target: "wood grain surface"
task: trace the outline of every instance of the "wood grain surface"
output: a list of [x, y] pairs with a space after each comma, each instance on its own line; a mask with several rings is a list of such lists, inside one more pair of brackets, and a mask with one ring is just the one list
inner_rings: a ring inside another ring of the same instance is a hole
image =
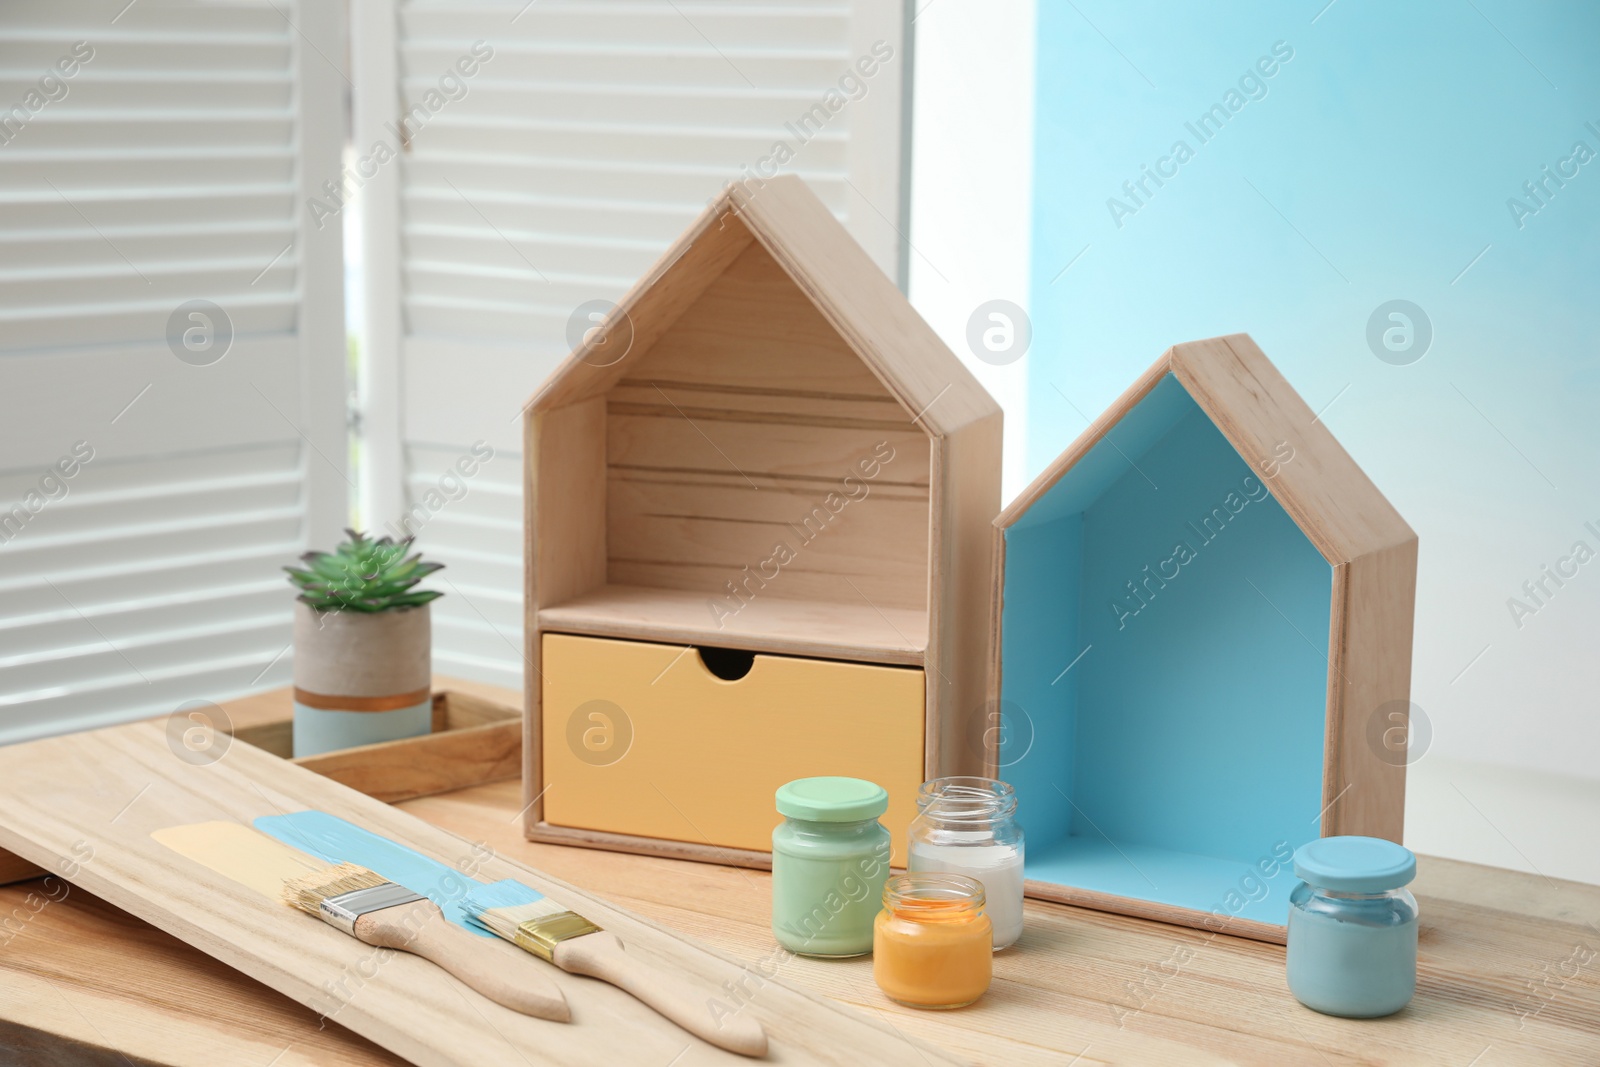
[[[1423, 910], [1417, 999], [1397, 1017], [1370, 1022], [1333, 1019], [1303, 1009], [1286, 993], [1281, 947], [1033, 900], [1026, 902], [1027, 929], [1018, 945], [995, 958], [995, 985], [980, 1003], [955, 1012], [927, 1013], [892, 1005], [877, 992], [867, 960], [823, 962], [784, 957], [770, 937], [770, 877], [758, 871], [524, 841], [518, 783], [505, 782], [403, 803], [404, 811], [631, 910], [651, 922], [701, 942], [749, 969], [748, 988], [769, 976], [856, 1007], [906, 1038], [941, 1045], [958, 1059], [988, 1065], [1198, 1064], [1491, 1067], [1515, 1064], [1592, 1066], [1600, 1061], [1600, 888], [1422, 856], [1414, 887]], [[9, 938], [0, 937], [0, 1057], [28, 1064], [125, 1064], [117, 1048], [135, 1061], [197, 1067], [228, 1065], [391, 1065], [403, 1062], [333, 1022], [319, 1029], [316, 1013], [75, 887], [61, 900], [30, 911], [57, 882], [34, 881], [0, 889], [0, 915], [30, 914]], [[909, 1046], [879, 1062], [926, 1062]], [[250, 711], [233, 702], [226, 707], [238, 722]]]
[[[744, 1061], [692, 1037], [625, 993], [608, 985], [552, 971], [573, 1010], [572, 1024], [553, 1023], [520, 1015], [479, 996], [420, 958], [371, 948], [187, 860], [178, 860], [150, 835], [155, 829], [226, 818], [245, 823], [261, 816], [310, 808], [325, 811], [406, 844], [474, 878], [516, 878], [617, 934], [639, 959], [679, 975], [710, 1009], [746, 973], [739, 964], [700, 949], [603, 901], [505, 859], [491, 846], [470, 842], [244, 743], [234, 744], [209, 764], [181, 758], [159, 723], [138, 723], [0, 748], [0, 845], [42, 866], [64, 866], [60, 876], [423, 1067], [516, 1067], [531, 1062], [578, 1065], [641, 1062], [708, 1064]], [[758, 1016], [772, 1040], [775, 1063], [951, 1062], [933, 1046], [914, 1046], [887, 1026], [774, 981], [764, 981], [738, 1009]], [[481, 947], [521, 963], [523, 955], [510, 944], [486, 939]]]

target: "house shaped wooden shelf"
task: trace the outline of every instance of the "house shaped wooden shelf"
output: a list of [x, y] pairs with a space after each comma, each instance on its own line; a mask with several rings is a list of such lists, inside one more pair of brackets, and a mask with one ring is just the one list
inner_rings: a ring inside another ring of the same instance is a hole
[[1294, 878], [1287, 860], [1294, 848], [1320, 835], [1363, 834], [1401, 840], [1404, 796], [1404, 738], [1411, 655], [1417, 537], [1248, 336], [1237, 335], [1173, 347], [997, 518], [997, 663], [991, 685], [1003, 718], [990, 766], [1015, 786], [1028, 839], [1025, 875], [1030, 895], [1281, 942]]
[[528, 837], [761, 866], [768, 859], [775, 787], [794, 777], [839, 773], [879, 781], [892, 795], [887, 825], [903, 830], [924, 777], [982, 768], [982, 730], [967, 727], [986, 702], [993, 513], [999, 508], [1000, 409], [800, 179], [782, 178], [722, 194], [546, 382], [526, 407], [528, 737]]

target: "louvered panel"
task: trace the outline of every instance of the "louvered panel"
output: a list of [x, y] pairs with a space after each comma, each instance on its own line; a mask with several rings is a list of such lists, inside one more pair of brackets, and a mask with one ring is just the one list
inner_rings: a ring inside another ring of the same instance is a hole
[[[31, 526], [6, 545], [0, 556], [0, 582], [15, 586], [8, 594], [7, 610], [24, 610], [28, 588], [42, 588], [46, 575], [63, 574], [70, 579], [76, 567], [88, 561], [115, 560], [118, 567], [148, 565], [169, 560], [181, 560], [189, 553], [200, 553], [221, 543], [235, 544], [244, 541], [276, 545], [299, 542], [302, 510], [298, 502], [294, 506], [210, 514], [198, 519], [157, 522], [92, 531], [74, 536], [51, 537], [35, 533]], [[36, 576], [32, 582], [10, 580], [23, 579], [31, 572]]]
[[[304, 551], [298, 524], [291, 520], [273, 524], [263, 534], [287, 532], [288, 537], [280, 541], [260, 540], [218, 552], [141, 559], [130, 567], [123, 561], [55, 573], [49, 582], [0, 579], [0, 595], [7, 604], [0, 646], [10, 650], [20, 631], [36, 621], [78, 617], [79, 610], [99, 620], [98, 611], [116, 614], [168, 608], [170, 598], [179, 598], [179, 603], [195, 603], [209, 614], [208, 604], [215, 590], [249, 588], [285, 582], [281, 567]], [[254, 533], [254, 527], [248, 525], [235, 528], [237, 534]]]
[[[591, 124], [561, 121], [508, 118], [462, 118], [445, 111], [419, 134], [419, 143], [426, 137], [428, 153], [446, 154], [474, 150], [488, 139], [508, 153], [555, 160], [586, 159], [598, 164], [623, 163], [642, 168], [689, 166], [707, 168], [734, 175], [741, 165], [769, 154], [775, 131], [770, 124], [707, 129], [686, 124], [666, 124], [648, 121], [622, 121]], [[844, 166], [847, 140], [842, 131], [830, 129], [819, 130], [806, 144], [811, 165], [827, 169]]]
[[[110, 23], [103, 3], [13, 3], [0, 12], [0, 81], [21, 93], [76, 47], [81, 67], [60, 81], [65, 92], [12, 132], [0, 162], [0, 351], [162, 339], [174, 307], [200, 297], [226, 308], [237, 333], [291, 333], [297, 322], [294, 185], [293, 30], [271, 3], [146, 5]], [[36, 258], [31, 251], [46, 243], [52, 250]]]
[[[852, 6], [846, 2], [757, 2], [734, 0], [659, 3], [654, 0], [585, 0], [581, 3], [542, 3], [540, 31], [535, 46], [550, 49], [690, 49], [701, 55], [708, 38], [724, 50], [833, 49], [847, 32]], [[408, 6], [406, 26], [412, 37], [459, 37], [463, 24], [488, 26], [516, 16], [519, 27], [535, 14], [532, 9], [518, 14], [526, 0], [502, 3], [414, 3]]]
[[[623, 123], [702, 128], [707, 114], [720, 114], [731, 129], [756, 128], [769, 124], [775, 110], [793, 118], [799, 116], [816, 103], [816, 94], [803, 88], [752, 88], [741, 83], [734, 87], [586, 83], [580, 86], [539, 77], [525, 81], [511, 80], [472, 86], [473, 113], [485, 120], [532, 120], [604, 126]], [[407, 99], [416, 99], [437, 86], [437, 76], [414, 76], [403, 81], [402, 90]]]
[[[267, 262], [293, 238], [294, 228], [287, 221], [264, 221], [242, 221], [224, 230], [212, 227], [146, 226], [121, 228], [117, 234], [118, 246], [134, 261], [157, 258], [174, 237], [182, 238], [196, 257], [212, 263], [232, 258], [254, 263]], [[34, 230], [0, 233], [0, 264], [19, 263], [33, 264], [30, 274], [36, 278], [43, 272], [88, 268], [97, 263], [104, 249], [104, 239], [91, 240], [71, 230]]]
[[[468, 449], [415, 445], [407, 449], [407, 490], [414, 507], [412, 526], [419, 549], [448, 566], [431, 580], [431, 586], [447, 594], [432, 604], [435, 670], [520, 687], [522, 654], [521, 457], [496, 450], [491, 460], [479, 463], [472, 477], [463, 477], [457, 462], [470, 455]], [[436, 509], [428, 508], [429, 500], [444, 503]]]
[[[70, 197], [70, 203], [54, 191], [13, 190], [0, 196], [0, 234], [27, 235], [39, 230], [68, 231], [82, 237], [80, 212], [137, 220], [141, 226], [206, 227], [292, 224], [294, 187], [288, 183], [261, 182], [276, 167], [247, 163], [253, 182], [210, 189], [185, 184], [194, 170], [194, 161], [210, 158], [202, 155], [160, 161], [163, 173], [141, 174], [139, 159], [122, 164], [113, 154], [102, 158], [74, 160], [69, 171], [55, 161], [40, 164], [36, 177], [42, 186], [45, 176]], [[135, 194], [108, 187], [125, 164], [131, 176], [148, 181], [150, 187]], [[10, 167], [3, 172], [20, 180], [27, 178], [28, 158], [0, 152], [0, 163]], [[94, 184], [78, 189], [72, 181], [90, 174]], [[292, 155], [282, 155], [284, 172], [292, 169]]]
[[669, 205], [600, 200], [587, 201], [540, 195], [532, 191], [496, 191], [479, 194], [470, 204], [448, 187], [434, 188], [419, 184], [408, 189], [406, 208], [413, 234], [426, 234], [431, 228], [448, 229], [470, 228], [481, 220], [477, 210], [490, 214], [501, 228], [543, 233], [574, 239], [611, 240], [659, 250], [679, 233], [679, 213]]
[[[632, 205], [668, 205], [675, 211], [679, 230], [724, 182], [740, 177], [739, 172], [705, 165], [669, 168], [625, 162], [610, 163], [554, 160], [547, 157], [492, 153], [485, 147], [451, 157], [431, 156], [419, 147], [405, 162], [407, 201], [412, 189], [426, 190], [435, 195], [466, 196], [475, 204], [479, 194], [534, 192], [542, 196], [587, 207], [614, 201], [623, 211]], [[798, 166], [788, 171], [802, 175], [835, 214], [843, 215], [845, 177]]]
[[[289, 28], [280, 18], [276, 27], [267, 24], [245, 27], [225, 26], [213, 33], [166, 31], [144, 25], [144, 11], [125, 24], [130, 28], [107, 32], [91, 27], [95, 55], [88, 67], [101, 75], [129, 73], [142, 77], [164, 69], [193, 70], [200, 64], [217, 71], [287, 69], [290, 58]], [[13, 70], [45, 69], [64, 53], [63, 43], [70, 45], [83, 30], [81, 23], [77, 32], [48, 29], [25, 33], [9, 33], [0, 44], [0, 67]], [[69, 12], [89, 6], [81, 2], [61, 4], [64, 25], [72, 22]]]
[[[256, 582], [224, 584], [236, 575], [227, 572], [203, 588], [163, 592], [130, 600], [91, 602], [84, 606], [82, 616], [57, 594], [58, 609], [0, 619], [0, 670], [20, 664], [61, 660], [80, 647], [103, 650], [108, 641], [120, 648], [153, 632], [165, 632], [200, 627], [208, 632], [217, 627], [225, 627], [241, 619], [271, 617], [280, 622], [294, 594], [278, 573]], [[90, 595], [105, 595], [104, 586], [95, 586]]]
[[[268, 110], [281, 115], [291, 104], [291, 81], [282, 71], [261, 73], [213, 71], [203, 75], [191, 75], [174, 70], [142, 72], [128, 70], [116, 79], [88, 80], [74, 78], [68, 92], [75, 108], [96, 110], [128, 108], [182, 110], [193, 107], [199, 88], [208, 107]], [[37, 83], [38, 71], [20, 71], [0, 69], [0, 99], [16, 100]]]
[[418, 261], [472, 267], [487, 263], [521, 267], [539, 278], [609, 278], [626, 276], [622, 271], [641, 262], [647, 265], [661, 250], [643, 242], [622, 239], [586, 240], [576, 237], [558, 238], [554, 236], [502, 226], [499, 233], [480, 231], [465, 227], [422, 226], [408, 230], [410, 254]]
[[[418, 2], [401, 5], [400, 33], [401, 87], [408, 103], [420, 99], [477, 39], [491, 40], [494, 53], [468, 82], [465, 98], [447, 102], [415, 132], [403, 165], [404, 287], [410, 332], [505, 338], [563, 348], [565, 320], [583, 300], [620, 294], [721, 185], [764, 157], [779, 138], [801, 146], [802, 164], [811, 175], [842, 186], [848, 163], [849, 115], [843, 111], [801, 134], [788, 130], [851, 68], [849, 3], [727, 2], [664, 5], [640, 0], [541, 3], [507, 3], [457, 6]], [[561, 310], [556, 314], [516, 310], [530, 302]], [[641, 205], [650, 215], [647, 226], [634, 225]], [[579, 292], [558, 291], [564, 281]]]
[[[265, 112], [241, 108], [174, 109], [162, 107], [145, 113], [136, 108], [86, 110], [78, 107], [57, 115], [47, 111], [18, 134], [32, 150], [43, 153], [58, 152], [89, 143], [110, 150], [140, 149], [146, 151], [178, 148], [198, 142], [224, 149], [246, 148], [266, 143], [287, 142], [292, 127], [288, 109]], [[194, 91], [203, 92], [203, 87], [196, 86]]]
[[[303, 458], [297, 446], [270, 446], [128, 462], [93, 457], [70, 478], [44, 487], [56, 493], [0, 546], [0, 742], [57, 731], [67, 722], [111, 721], [119, 710], [168, 692], [186, 692], [165, 705], [165, 711], [188, 699], [218, 699], [197, 677], [223, 677], [232, 692], [243, 692], [285, 675], [292, 594], [279, 568], [295, 556], [303, 538]], [[0, 473], [0, 501], [19, 501], [40, 488], [40, 470]], [[276, 675], [260, 676], [277, 656]], [[238, 663], [230, 674], [218, 664]]]
[[82, 36], [91, 31], [97, 40], [109, 38], [120, 32], [156, 31], [176, 40], [194, 40], [224, 32], [235, 34], [248, 31], [271, 34], [284, 29], [284, 20], [270, 2], [178, 2], [163, 0], [139, 4], [136, 14], [125, 0], [7, 0], [5, 7], [5, 40], [50, 39], [64, 30]]
[[[231, 613], [229, 619], [198, 628], [192, 623], [169, 629], [157, 629], [151, 620], [141, 620], [131, 636], [101, 638], [91, 627], [78, 643], [55, 648], [48, 654], [16, 658], [4, 667], [6, 690], [0, 694], [0, 708], [37, 699], [39, 695], [59, 688], [64, 673], [76, 679], [115, 677], [129, 671], [145, 676], [172, 676], [185, 670], [201, 649], [207, 658], [239, 658], [274, 646], [276, 651], [290, 640], [290, 632], [281, 609], [252, 617]], [[240, 677], [241, 682], [250, 682], [258, 671]], [[269, 661], [270, 655], [261, 659], [261, 668]]]
[[[60, 79], [50, 102], [6, 129], [0, 157], [0, 743], [172, 711], [187, 700], [219, 700], [287, 682], [293, 594], [280, 568], [343, 522], [343, 350], [338, 226], [319, 232], [307, 220], [305, 197], [339, 172], [340, 76], [325, 57], [343, 55], [338, 12], [312, 0], [13, 0], [0, 6], [0, 103], [23, 99], [78, 41], [79, 70]], [[219, 304], [233, 332], [231, 347], [191, 358], [168, 333], [193, 321], [176, 313], [192, 299]], [[69, 479], [55, 475], [56, 459], [82, 446], [94, 453]]]
[[[283, 647], [273, 648], [275, 637], [263, 634], [264, 639], [247, 653], [224, 657], [192, 656], [178, 668], [138, 673], [123, 664], [120, 670], [25, 694], [0, 695], [0, 744], [46, 735], [91, 729], [113, 723], [171, 713], [190, 700], [218, 702], [259, 690], [287, 685], [292, 677], [292, 665], [287, 654], [274, 663], [272, 659]], [[289, 630], [283, 629], [283, 638], [286, 643]]]
[[523, 688], [524, 672], [520, 655], [522, 631], [499, 630], [466, 620], [446, 620], [435, 624], [433, 665], [436, 672], [450, 676], [470, 679], [516, 691]]

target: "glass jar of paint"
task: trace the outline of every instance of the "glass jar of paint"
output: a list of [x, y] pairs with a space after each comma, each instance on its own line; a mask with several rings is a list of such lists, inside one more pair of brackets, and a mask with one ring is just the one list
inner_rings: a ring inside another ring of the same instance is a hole
[[1304, 1005], [1325, 1014], [1355, 1018], [1374, 1018], [1396, 1013], [1412, 999], [1416, 982], [1418, 905], [1406, 888], [1415, 875], [1415, 855], [1400, 845], [1378, 838], [1346, 836], [1317, 839], [1297, 849], [1293, 869], [1301, 881], [1291, 893], [1287, 930], [1287, 974], [1290, 991]]
[[849, 957], [867, 954], [873, 948], [873, 925], [889, 870], [891, 836], [877, 820], [887, 810], [888, 793], [875, 783], [848, 777], [812, 777], [789, 782], [776, 791], [776, 807], [786, 820], [775, 828], [772, 837], [773, 932], [779, 943], [796, 954], [819, 957]]
[[988, 988], [992, 977], [993, 929], [985, 910], [985, 888], [976, 880], [959, 875], [939, 873], [909, 873], [888, 878], [883, 891], [883, 909], [876, 917], [873, 942], [875, 982], [890, 999], [907, 1006], [929, 1009], [947, 1009], [965, 1006], [979, 999]]
[[1023, 886], [1024, 834], [1016, 819], [1017, 797], [1009, 784], [984, 777], [958, 776], [931, 780], [922, 785], [917, 799], [918, 813], [909, 827], [908, 870], [915, 873], [938, 872], [957, 874], [977, 880], [984, 888], [987, 914], [993, 927], [993, 949], [1000, 950], [1017, 941], [1023, 929]]

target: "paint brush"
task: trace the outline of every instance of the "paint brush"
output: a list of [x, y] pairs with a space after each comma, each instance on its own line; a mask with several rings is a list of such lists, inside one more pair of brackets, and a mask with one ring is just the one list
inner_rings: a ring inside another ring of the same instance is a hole
[[426, 898], [355, 864], [340, 864], [283, 882], [282, 900], [371, 946], [410, 952], [432, 962], [492, 1001], [523, 1014], [561, 1022], [570, 1021], [570, 1010], [561, 991], [541, 969], [484, 949], [485, 943], [448, 924], [438, 906]]
[[767, 1037], [758, 1020], [744, 1013], [717, 1020], [680, 978], [627, 955], [617, 937], [512, 878], [476, 887], [461, 903], [472, 920], [502, 938], [568, 972], [598, 979], [624, 990], [677, 1025], [713, 1045], [745, 1056], [762, 1057], [767, 1053]]

